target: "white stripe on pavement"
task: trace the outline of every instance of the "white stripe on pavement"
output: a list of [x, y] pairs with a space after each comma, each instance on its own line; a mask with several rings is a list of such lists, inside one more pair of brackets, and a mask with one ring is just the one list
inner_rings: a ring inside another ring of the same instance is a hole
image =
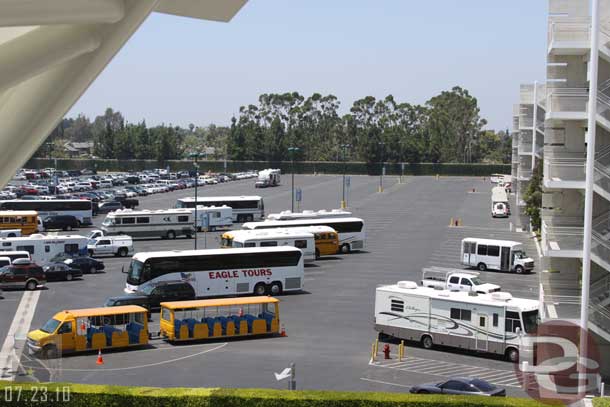
[[15, 339], [23, 340], [24, 342], [29, 329], [40, 294], [40, 291], [36, 290], [34, 291], [26, 291], [23, 295], [5, 339], [4, 343], [0, 351], [0, 378], [11, 381], [15, 379], [15, 369], [20, 362], [22, 352], [25, 345], [25, 341], [21, 347], [16, 347]]

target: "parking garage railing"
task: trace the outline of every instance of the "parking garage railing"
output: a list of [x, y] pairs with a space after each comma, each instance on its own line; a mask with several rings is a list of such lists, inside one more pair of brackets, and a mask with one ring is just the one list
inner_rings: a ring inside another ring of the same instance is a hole
[[544, 220], [542, 221], [541, 232], [542, 246], [546, 254], [549, 250], [558, 251], [582, 251], [583, 243], [583, 237], [584, 229], [582, 225], [583, 219], [579, 218], [566, 218], [561, 220], [567, 223], [558, 225], [554, 224], [550, 224]]
[[588, 95], [588, 88], [551, 88], [547, 94], [547, 100], [548, 112], [577, 112], [584, 113], [587, 111]]
[[544, 176], [547, 181], [566, 181], [585, 182], [585, 164], [586, 160], [583, 153], [556, 153], [553, 149], [545, 148], [544, 151]]

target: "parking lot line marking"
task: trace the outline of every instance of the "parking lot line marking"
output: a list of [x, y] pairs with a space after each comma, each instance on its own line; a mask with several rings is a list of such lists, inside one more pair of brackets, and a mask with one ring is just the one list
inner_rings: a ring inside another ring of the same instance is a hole
[[365, 378], [360, 378], [361, 380], [366, 381], [382, 384], [396, 386], [400, 387], [409, 388], [413, 386], [399, 384], [395, 383], [388, 382], [377, 380]]
[[12, 370], [14, 364], [20, 363], [21, 355], [23, 351], [23, 347], [16, 348], [15, 338], [17, 338], [25, 340], [28, 330], [29, 330], [36, 306], [40, 296], [40, 291], [35, 291], [26, 291], [23, 295], [16, 311], [14, 318], [8, 331], [4, 342], [0, 352], [0, 376], [4, 379], [12, 381], [15, 377], [15, 372]]
[[550, 318], [555, 319], [559, 318], [558, 317], [558, 316], [555, 306], [552, 304], [547, 304], [547, 312]]
[[[190, 355], [154, 363], [147, 364], [135, 366], [131, 366], [118, 368], [101, 368], [87, 369], [65, 368], [61, 368], [62, 371], [80, 372], [98, 372], [119, 371], [132, 370], [136, 369], [152, 367], [166, 364], [175, 362], [202, 355], [225, 347], [229, 343], [223, 343], [218, 346]], [[26, 365], [22, 366], [36, 369], [37, 367]], [[161, 349], [154, 349], [157, 350], [163, 350]]]

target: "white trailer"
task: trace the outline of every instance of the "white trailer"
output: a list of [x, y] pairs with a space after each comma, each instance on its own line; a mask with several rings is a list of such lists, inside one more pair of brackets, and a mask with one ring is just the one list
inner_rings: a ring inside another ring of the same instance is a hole
[[452, 291], [470, 291], [482, 294], [486, 294], [500, 291], [501, 287], [495, 284], [483, 283], [479, 278], [479, 272], [470, 272], [462, 270], [439, 267], [431, 267], [422, 269], [422, 275], [421, 286], [439, 289], [446, 289]]
[[316, 250], [314, 236], [312, 232], [287, 228], [276, 228], [278, 229], [244, 230], [234, 231], [230, 232], [232, 239], [222, 239], [230, 243], [230, 247], [237, 248], [252, 247], [292, 246], [298, 248], [302, 251], [305, 262], [313, 262], [316, 258]]
[[33, 234], [25, 237], [3, 238], [0, 239], [0, 255], [5, 256], [2, 252], [19, 251], [24, 251], [29, 253], [32, 261], [40, 265], [43, 265], [50, 262], [56, 257], [65, 255], [74, 256], [87, 254], [87, 237], [77, 235]]
[[102, 224], [102, 230], [105, 235], [128, 235], [134, 237], [158, 237], [172, 239], [182, 235], [190, 238], [195, 235], [194, 218], [193, 211], [186, 209], [148, 210], [135, 210], [129, 209], [117, 210], [108, 214]]
[[258, 172], [257, 180], [255, 183], [255, 188], [260, 188], [276, 186], [280, 185], [280, 179], [281, 169], [266, 169]]
[[534, 259], [527, 257], [521, 242], [475, 238], [466, 238], [462, 240], [461, 251], [461, 261], [464, 266], [475, 267], [481, 271], [492, 270], [515, 272], [519, 274], [533, 271], [534, 265]]
[[380, 286], [376, 289], [375, 308], [375, 330], [381, 334], [399, 339], [417, 341], [426, 349], [439, 345], [503, 355], [512, 362], [518, 362], [522, 337], [535, 333], [537, 328], [539, 304], [537, 300], [514, 298], [508, 293], [504, 292], [477, 295], [469, 292], [455, 292], [419, 286], [413, 281], [401, 281], [393, 285]]
[[[221, 206], [204, 206], [198, 205], [197, 208], [197, 223], [196, 221], [197, 230], [207, 229], [213, 231], [220, 228], [222, 229], [231, 227], [233, 223], [233, 211], [231, 207], [225, 205]], [[195, 217], [195, 208], [190, 209]]]

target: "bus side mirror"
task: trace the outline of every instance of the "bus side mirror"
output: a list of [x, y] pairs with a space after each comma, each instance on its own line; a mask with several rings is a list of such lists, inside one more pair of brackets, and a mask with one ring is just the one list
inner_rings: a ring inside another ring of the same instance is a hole
[[521, 336], [522, 334], [521, 328], [519, 327], [518, 326], [515, 330], [515, 331], [517, 335], [517, 336]]
[[121, 271], [123, 274], [127, 274], [126, 273], [124, 269], [124, 266], [123, 265]]

